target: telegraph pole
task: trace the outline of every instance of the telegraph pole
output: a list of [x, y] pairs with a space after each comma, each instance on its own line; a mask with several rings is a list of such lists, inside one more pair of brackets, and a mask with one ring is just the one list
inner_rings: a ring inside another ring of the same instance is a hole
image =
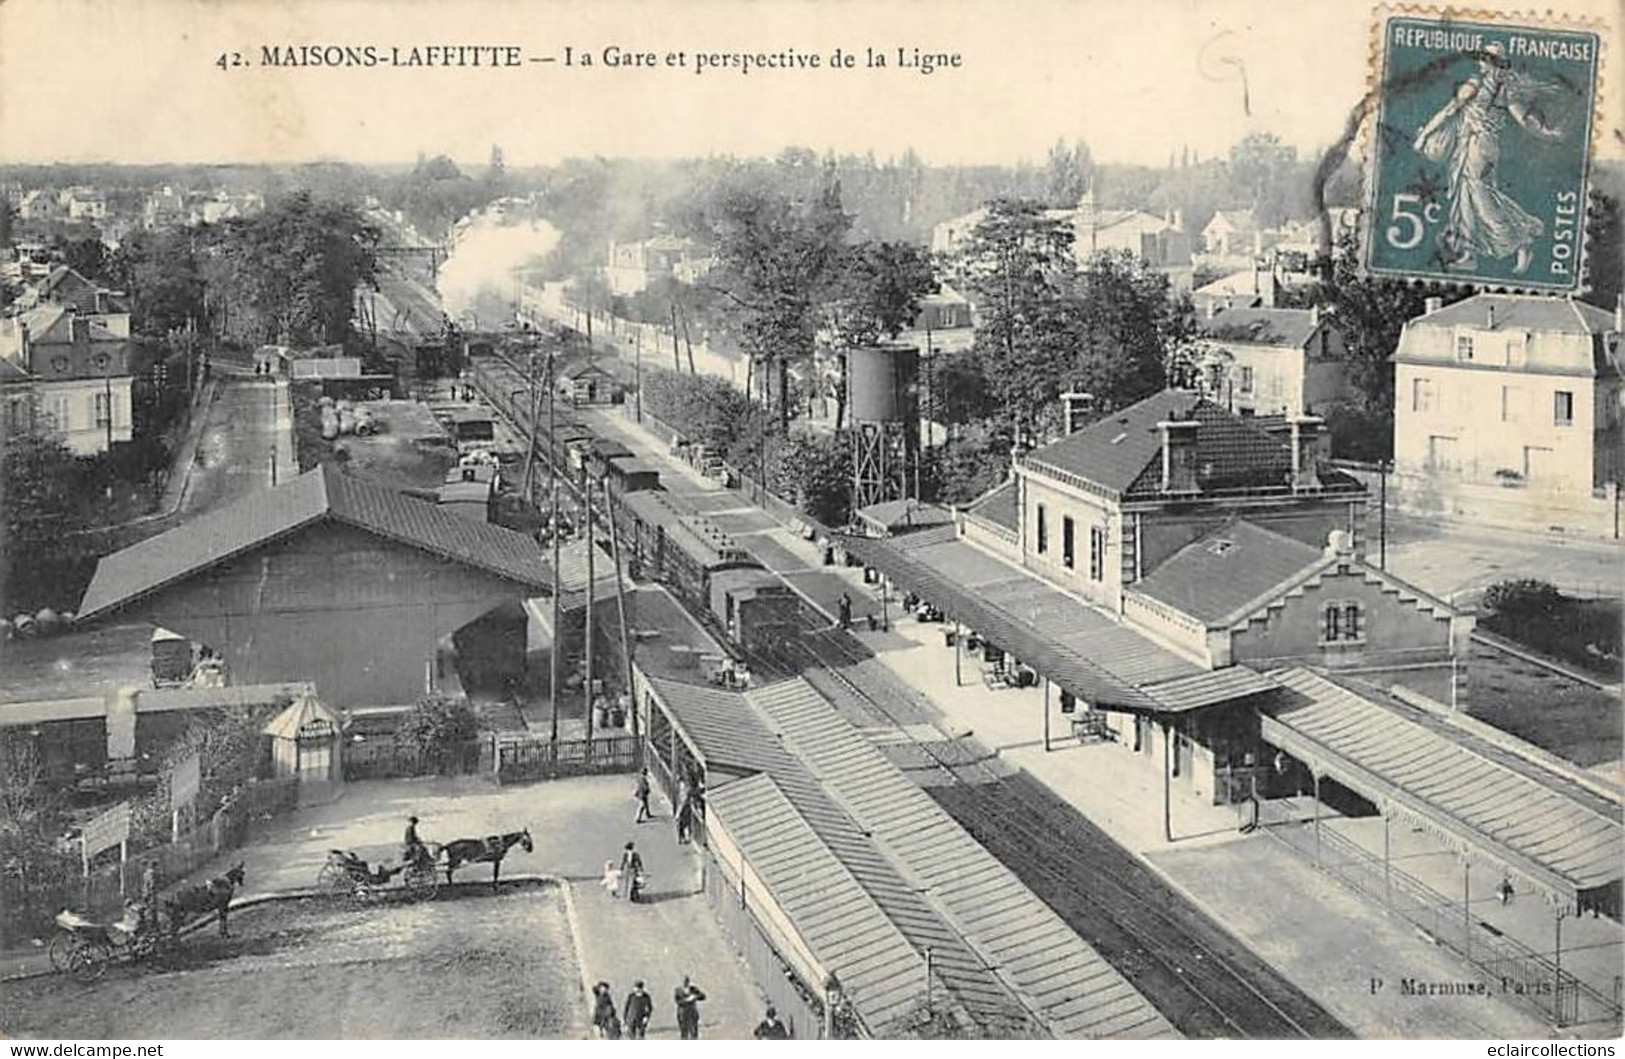
[[581, 491], [583, 514], [585, 519], [586, 569], [587, 589], [586, 593], [584, 702], [586, 740], [585, 755], [590, 760], [592, 756], [593, 724], [593, 665], [595, 592], [594, 577], [594, 543], [591, 480], [586, 451], [582, 452]]
[[634, 684], [633, 640], [630, 635], [626, 616], [625, 591], [618, 536], [610, 494], [606, 478], [603, 486], [616, 578], [616, 596], [626, 682], [625, 689], [628, 706], [628, 720], [635, 759], [638, 763], [642, 763], [642, 750], [639, 741], [639, 724]]
[[549, 679], [551, 714], [550, 737], [556, 752], [559, 737], [559, 701], [561, 632], [560, 581], [560, 554], [558, 504], [558, 471], [554, 464], [557, 454], [552, 446], [556, 433], [554, 370], [555, 362], [554, 351], [549, 348], [547, 380], [549, 466], [549, 491], [550, 495], [549, 524], [551, 528], [552, 632], [553, 641], [550, 653], [550, 670]]

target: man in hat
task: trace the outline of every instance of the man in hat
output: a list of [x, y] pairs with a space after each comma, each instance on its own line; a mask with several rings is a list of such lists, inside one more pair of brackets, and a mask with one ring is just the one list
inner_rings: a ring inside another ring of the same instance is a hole
[[633, 989], [628, 995], [624, 1007], [624, 1020], [628, 1039], [645, 1039], [647, 1027], [652, 1014], [652, 997], [646, 992], [643, 980], [636, 980]]
[[680, 986], [674, 992], [674, 1001], [676, 1008], [680, 1039], [689, 1040], [699, 1040], [699, 1020], [698, 1003], [706, 999], [704, 992], [691, 983], [690, 978], [685, 975]]
[[635, 781], [634, 795], [638, 805], [634, 823], [640, 823], [653, 817], [649, 802], [651, 791], [651, 787], [647, 768], [642, 768]]
[[775, 1007], [769, 1005], [766, 1009], [764, 1017], [754, 1030], [754, 1037], [759, 1040], [782, 1040], [789, 1039], [789, 1033], [787, 1028], [777, 1015]]
[[410, 817], [403, 838], [403, 863], [416, 863], [420, 860], [428, 858], [427, 849], [419, 838], [417, 830], [418, 819], [415, 815]]

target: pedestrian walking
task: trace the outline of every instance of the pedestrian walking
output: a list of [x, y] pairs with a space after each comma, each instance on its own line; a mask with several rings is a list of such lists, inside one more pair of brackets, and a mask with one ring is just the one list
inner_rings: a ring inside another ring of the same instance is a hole
[[640, 854], [636, 851], [634, 843], [629, 841], [625, 845], [619, 866], [620, 877], [624, 893], [629, 901], [636, 902], [641, 891], [643, 864]]
[[649, 802], [651, 794], [651, 787], [647, 768], [642, 768], [635, 781], [634, 796], [638, 806], [634, 823], [640, 823], [653, 817]]
[[594, 997], [594, 1009], [592, 1019], [596, 1034], [601, 1039], [620, 1039], [622, 1035], [621, 1023], [616, 1011], [611, 988], [608, 983], [600, 981], [593, 987]]
[[698, 1003], [706, 999], [704, 992], [691, 983], [689, 976], [684, 975], [680, 986], [674, 992], [680, 1040], [699, 1040], [699, 1025], [700, 1017]]
[[602, 877], [600, 882], [609, 897], [613, 899], [618, 896], [621, 874], [614, 860], [607, 860], [604, 864]]
[[633, 989], [628, 995], [624, 1007], [624, 1019], [627, 1038], [632, 1039], [645, 1039], [647, 1027], [652, 1015], [652, 997], [647, 993], [643, 980], [636, 980]]
[[848, 593], [843, 592], [838, 601], [838, 624], [841, 629], [849, 629], [851, 624], [852, 610], [852, 601]]
[[764, 1017], [754, 1030], [754, 1037], [759, 1040], [783, 1040], [791, 1038], [789, 1032], [783, 1021], [779, 1019], [774, 1007], [770, 1005], [766, 1009]]
[[688, 782], [685, 778], [679, 783], [674, 820], [678, 844], [685, 844], [691, 835], [693, 808], [691, 798], [691, 790]]

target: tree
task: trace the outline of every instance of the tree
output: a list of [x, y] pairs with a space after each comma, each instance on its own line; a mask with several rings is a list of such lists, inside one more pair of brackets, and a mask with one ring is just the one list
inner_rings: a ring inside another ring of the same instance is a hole
[[[194, 230], [173, 230], [136, 232], [111, 255], [107, 268], [108, 280], [129, 293], [132, 300], [132, 330], [136, 335], [161, 338], [194, 324], [200, 329], [208, 329], [207, 286], [197, 248], [200, 235]], [[211, 234], [205, 231], [201, 237], [206, 248], [211, 241]]]
[[14, 207], [7, 201], [0, 200], [0, 248], [11, 248], [13, 240], [14, 220], [16, 215]]
[[1033, 200], [997, 199], [988, 204], [987, 212], [956, 259], [957, 271], [977, 298], [981, 311], [974, 344], [992, 395], [1015, 425], [1031, 425], [1042, 407], [1059, 393], [1059, 367], [1072, 356], [1066, 327], [1067, 301], [1077, 290], [1077, 266], [1073, 251], [1074, 234], [1070, 224], [1047, 216], [1040, 204]]
[[1059, 137], [1050, 149], [1047, 161], [1047, 202], [1058, 208], [1071, 208], [1077, 204], [1093, 183], [1093, 165], [1091, 153], [1087, 145], [1080, 140], [1070, 147]]
[[1222, 402], [1226, 395], [1226, 386], [1234, 357], [1229, 351], [1207, 340], [1188, 338], [1173, 345], [1165, 363], [1166, 385], [1174, 388], [1194, 390], [1210, 399]]
[[1093, 394], [1101, 409], [1123, 408], [1154, 393], [1166, 386], [1168, 361], [1189, 330], [1188, 306], [1175, 303], [1166, 277], [1126, 250], [1096, 253], [1084, 265], [1080, 275], [1081, 292], [1076, 300], [1075, 354], [1065, 362], [1072, 373], [1063, 383]]
[[79, 463], [59, 440], [44, 431], [0, 437], [0, 564], [0, 585], [9, 608], [28, 609], [48, 604], [59, 608], [73, 603], [59, 597], [65, 573], [79, 558], [75, 534], [86, 525], [80, 510], [79, 482], [82, 474]]
[[64, 263], [84, 277], [91, 280], [100, 280], [105, 278], [109, 255], [106, 245], [98, 238], [82, 238], [67, 241], [61, 248]]
[[1296, 151], [1272, 133], [1251, 133], [1231, 148], [1229, 165], [1232, 190], [1237, 197], [1251, 204], [1255, 220], [1261, 227], [1275, 227], [1287, 217], [1291, 204], [1291, 177], [1296, 161]]

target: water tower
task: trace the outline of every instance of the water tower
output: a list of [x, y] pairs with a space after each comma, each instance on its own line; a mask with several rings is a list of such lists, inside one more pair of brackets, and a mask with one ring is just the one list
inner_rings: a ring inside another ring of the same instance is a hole
[[847, 404], [851, 414], [853, 455], [853, 511], [888, 500], [901, 499], [908, 494], [909, 469], [919, 457], [918, 412], [917, 404], [918, 350], [912, 346], [886, 345], [848, 350]]

